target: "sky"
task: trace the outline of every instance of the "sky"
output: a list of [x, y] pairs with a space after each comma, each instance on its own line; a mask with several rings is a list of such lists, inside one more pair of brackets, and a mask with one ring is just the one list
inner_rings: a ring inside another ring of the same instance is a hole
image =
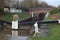
[[[50, 5], [55, 6], [57, 7], [58, 5], [60, 5], [60, 0], [41, 0], [41, 1], [44, 1]], [[39, 0], [40, 1], [40, 0]]]
[[[60, 6], [60, 0], [38, 0], [41, 1], [46, 1], [44, 2], [48, 3], [48, 5], [56, 6], [56, 8], [59, 4]], [[18, 0], [20, 1], [21, 1], [23, 0]], [[16, 1], [17, 1], [17, 0], [16, 0]]]

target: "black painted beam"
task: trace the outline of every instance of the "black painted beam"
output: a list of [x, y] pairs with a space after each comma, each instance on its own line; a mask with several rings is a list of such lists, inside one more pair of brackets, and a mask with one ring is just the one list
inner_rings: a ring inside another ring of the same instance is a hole
[[12, 24], [12, 22], [4, 21], [5, 20], [0, 20], [0, 23], [3, 23]]
[[[19, 26], [28, 25], [35, 25], [33, 24], [37, 21], [33, 21], [29, 22], [21, 22], [20, 21]], [[38, 21], [38, 24], [47, 24], [54, 23], [58, 23], [57, 19], [56, 21]]]
[[[37, 21], [29, 21], [25, 22], [19, 22], [18, 24], [19, 26], [28, 25], [35, 25], [33, 24]], [[54, 23], [58, 23], [58, 20], [54, 21], [38, 21], [38, 24], [47, 24]], [[12, 22], [8, 22], [6, 21], [0, 20], [0, 24], [7, 23], [7, 24], [11, 24], [12, 26]]]

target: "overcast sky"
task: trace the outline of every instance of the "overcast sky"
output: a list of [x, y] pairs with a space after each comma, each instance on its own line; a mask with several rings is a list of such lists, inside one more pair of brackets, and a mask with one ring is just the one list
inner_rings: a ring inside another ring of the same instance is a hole
[[[60, 0], [41, 0], [41, 1], [45, 1], [46, 2], [50, 5], [56, 6], [60, 5]], [[40, 0], [39, 0], [39, 1], [40, 1]]]
[[[60, 5], [60, 0], [38, 0], [40, 1], [44, 1], [50, 5], [55, 6], [56, 6]], [[16, 1], [17, 1], [18, 0], [16, 0]], [[20, 0], [20, 1], [21, 1], [22, 0]]]

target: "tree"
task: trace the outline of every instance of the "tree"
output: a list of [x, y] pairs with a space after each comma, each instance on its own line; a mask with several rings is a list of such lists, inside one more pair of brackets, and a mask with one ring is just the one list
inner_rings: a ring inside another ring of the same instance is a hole
[[38, 6], [39, 8], [39, 4], [38, 0], [34, 0], [33, 3], [33, 7], [37, 8]]
[[23, 4], [25, 8], [31, 8], [33, 5], [33, 0], [23, 0]]
[[3, 15], [4, 13], [4, 0], [0, 0], [0, 15]]
[[39, 7], [46, 8], [50, 6], [44, 1], [42, 1], [39, 5]]
[[60, 4], [58, 7], [59, 13], [60, 11]]

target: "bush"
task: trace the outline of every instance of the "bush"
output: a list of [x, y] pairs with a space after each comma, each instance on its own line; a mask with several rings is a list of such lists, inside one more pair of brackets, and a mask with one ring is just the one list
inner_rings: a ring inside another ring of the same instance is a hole
[[4, 8], [2, 7], [0, 7], [0, 15], [4, 14]]
[[54, 14], [58, 13], [58, 10], [56, 9], [52, 9], [50, 12], [51, 15]]

